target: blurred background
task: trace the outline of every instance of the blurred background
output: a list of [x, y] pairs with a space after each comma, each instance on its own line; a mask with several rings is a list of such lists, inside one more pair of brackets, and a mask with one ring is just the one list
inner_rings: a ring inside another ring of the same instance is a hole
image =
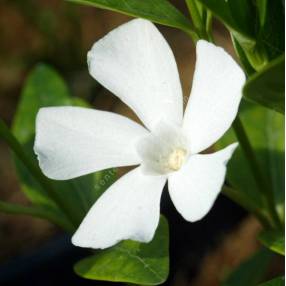
[[[72, 94], [87, 99], [95, 108], [117, 112], [137, 120], [130, 109], [94, 81], [88, 74], [86, 62], [86, 54], [94, 42], [116, 27], [131, 18], [117, 13], [90, 7], [79, 6], [60, 0], [1, 0], [0, 6], [0, 115], [10, 127], [15, 112], [23, 83], [31, 69], [38, 63], [43, 62], [55, 67], [67, 82]], [[261, 228], [255, 218], [249, 216], [240, 208], [222, 196], [217, 200], [215, 207], [203, 221], [193, 224], [187, 223], [176, 213], [165, 191], [162, 208], [169, 220], [170, 228], [171, 273], [167, 285], [219, 285], [223, 277], [258, 249], [258, 243], [255, 238]], [[46, 221], [24, 216], [5, 215], [0, 213], [0, 282], [4, 272], [19, 278], [11, 280], [9, 285], [25, 285], [27, 277], [22, 273], [32, 271], [43, 279], [41, 285], [53, 285], [56, 281], [89, 283], [76, 277], [72, 270], [72, 262], [85, 254], [83, 250], [74, 249], [69, 243], [69, 239], [54, 226]], [[174, 52], [178, 65], [185, 97], [189, 96], [195, 60], [195, 50], [192, 42], [183, 32], [170, 28], [159, 26]], [[6, 201], [27, 204], [27, 200], [21, 192], [10, 153], [7, 146], [0, 140], [0, 199]], [[234, 55], [229, 35], [223, 27], [215, 22], [214, 33], [217, 43]], [[62, 277], [46, 277], [45, 267], [56, 271], [57, 267], [63, 267]], [[283, 262], [276, 258], [268, 273], [282, 272]], [[173, 1], [171, 2], [187, 15], [187, 10], [184, 1]], [[29, 260], [32, 265], [19, 274], [15, 269], [18, 265], [22, 265]], [[97, 285], [96, 281], [90, 281], [91, 285]], [[54, 265], [53, 255], [57, 257]]]

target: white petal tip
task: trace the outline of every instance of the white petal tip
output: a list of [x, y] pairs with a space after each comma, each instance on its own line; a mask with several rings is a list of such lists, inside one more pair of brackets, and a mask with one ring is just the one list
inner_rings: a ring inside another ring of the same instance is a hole
[[96, 249], [104, 249], [112, 246], [116, 244], [117, 242], [111, 245], [97, 243], [95, 240], [92, 241], [88, 239], [85, 239], [78, 234], [78, 232], [77, 232], [72, 236], [71, 240], [72, 244], [77, 247], [87, 248]]
[[197, 41], [196, 46], [199, 47], [197, 46], [204, 47], [205, 46], [206, 48], [209, 44], [209, 46], [215, 46], [215, 45], [205, 40], [201, 39]]
[[189, 222], [194, 223], [199, 221], [203, 219], [208, 213], [208, 211], [207, 211], [200, 215], [195, 216], [195, 217], [192, 215], [188, 215], [188, 214], [177, 209], [177, 210], [184, 219]]

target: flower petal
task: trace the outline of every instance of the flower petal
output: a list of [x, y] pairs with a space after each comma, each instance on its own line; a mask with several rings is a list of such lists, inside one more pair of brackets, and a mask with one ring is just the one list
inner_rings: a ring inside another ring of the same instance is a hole
[[237, 114], [239, 105], [242, 95], [242, 88], [245, 81], [245, 76], [242, 70], [229, 54], [226, 53], [223, 49], [201, 39], [197, 44], [197, 58], [191, 95], [185, 112], [184, 119], [183, 128], [190, 139], [190, 149], [193, 154], [203, 151], [214, 143], [228, 130]]
[[160, 198], [166, 180], [166, 176], [147, 176], [143, 174], [140, 166], [121, 178], [110, 187], [99, 199], [90, 210], [72, 239], [72, 243], [76, 246], [94, 248], [106, 248], [114, 245], [122, 240], [130, 239], [142, 242], [147, 242], [151, 241], [159, 222], [160, 210]]
[[208, 213], [220, 191], [224, 182], [226, 171], [226, 165], [231, 156], [238, 144], [234, 143], [224, 149], [212, 154], [200, 154], [192, 155], [182, 169], [177, 172], [171, 174], [168, 179], [170, 196], [176, 208], [186, 220], [194, 222], [203, 218]]
[[161, 118], [177, 124], [181, 124], [183, 112], [182, 93], [179, 77], [175, 60], [172, 51], [164, 38], [154, 25], [149, 21], [141, 19], [136, 19], [122, 25], [111, 32], [102, 39], [95, 43], [88, 55], [88, 62], [90, 74], [100, 83], [116, 95], [124, 102], [132, 108], [147, 127], [151, 130]]
[[134, 165], [139, 164], [141, 160], [137, 153], [135, 146], [139, 138], [146, 136], [149, 132], [138, 124], [122, 116], [109, 112], [77, 107], [50, 107], [40, 109], [36, 121], [36, 136], [34, 149], [38, 157], [41, 169], [45, 175], [53, 179], [64, 180], [76, 177], [100, 170], [112, 167]]

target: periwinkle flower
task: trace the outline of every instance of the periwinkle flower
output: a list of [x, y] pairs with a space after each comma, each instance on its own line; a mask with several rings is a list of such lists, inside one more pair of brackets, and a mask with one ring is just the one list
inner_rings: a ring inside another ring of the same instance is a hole
[[160, 211], [160, 200], [163, 188], [167, 181], [171, 199], [179, 212], [187, 220], [193, 222], [198, 221], [206, 215], [212, 206], [222, 187], [226, 172], [226, 165], [238, 143], [232, 144], [220, 151], [210, 154], [199, 154], [217, 141], [230, 127], [237, 113], [242, 94], [242, 87], [245, 81], [244, 73], [231, 57], [221, 48], [202, 40], [198, 41], [196, 47], [197, 58], [190, 99], [184, 112], [182, 91], [176, 63], [171, 49], [161, 34], [151, 22], [140, 19], [135, 19], [117, 28], [95, 43], [88, 55], [89, 73], [100, 83], [116, 95], [136, 113], [146, 127], [144, 127], [123, 116], [110, 112], [77, 107], [49, 107], [40, 109], [36, 122], [36, 135], [35, 148], [41, 168], [45, 175], [52, 179], [65, 180], [112, 167], [139, 165], [135, 169], [129, 172], [114, 183], [94, 204], [72, 238], [72, 242], [77, 246], [96, 248], [107, 248], [122, 240], [129, 239], [148, 243], [153, 237], [159, 221]]

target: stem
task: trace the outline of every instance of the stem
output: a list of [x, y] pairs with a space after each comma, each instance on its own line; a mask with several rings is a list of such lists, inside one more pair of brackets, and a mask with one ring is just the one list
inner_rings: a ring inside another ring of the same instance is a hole
[[199, 12], [197, 8], [196, 3], [194, 3], [194, 0], [186, 0], [186, 3], [192, 19], [194, 25], [197, 30], [200, 31], [202, 29], [203, 25], [203, 23]]
[[267, 203], [268, 209], [277, 227], [281, 227], [281, 223], [276, 209], [274, 200], [273, 195], [269, 186], [266, 180], [265, 180], [254, 152], [247, 135], [243, 125], [238, 115], [233, 123], [233, 128], [241, 147], [248, 162], [258, 188], [264, 195], [266, 199]]
[[0, 135], [13, 151], [26, 167], [30, 171], [33, 176], [39, 183], [48, 194], [52, 200], [56, 203], [56, 205], [62, 209], [62, 210], [70, 220], [75, 227], [77, 226], [77, 222], [72, 215], [69, 210], [64, 201], [59, 197], [57, 192], [54, 188], [50, 181], [43, 175], [39, 169], [27, 155], [18, 141], [15, 137], [10, 131], [1, 118], [0, 121]]
[[28, 215], [33, 217], [40, 218], [48, 220], [71, 233], [74, 229], [74, 227], [66, 220], [64, 220], [59, 217], [55, 219], [51, 212], [46, 210], [45, 209], [34, 206], [24, 206], [16, 204], [5, 202], [0, 201], [0, 211], [7, 214], [15, 214]]
[[214, 43], [214, 39], [212, 33], [212, 21], [213, 17], [212, 16], [212, 12], [209, 10], [207, 10], [206, 26], [206, 31], [208, 38], [210, 42]]
[[186, 3], [189, 11], [196, 31], [199, 36], [199, 38], [207, 39], [208, 38], [204, 21], [203, 20], [199, 10], [196, 3], [194, 2], [197, 0], [186, 0]]

